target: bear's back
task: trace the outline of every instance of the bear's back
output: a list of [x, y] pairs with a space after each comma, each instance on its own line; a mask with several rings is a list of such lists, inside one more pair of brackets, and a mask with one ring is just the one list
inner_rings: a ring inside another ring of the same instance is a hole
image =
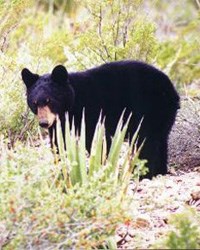
[[112, 62], [104, 64], [95, 68], [90, 69], [83, 72], [73, 73], [70, 76], [70, 81], [75, 89], [78, 102], [88, 104], [89, 106], [98, 104], [98, 106], [105, 107], [115, 106], [117, 107], [125, 107], [148, 110], [152, 107], [152, 109], [159, 105], [163, 106], [174, 105], [178, 105], [179, 99], [177, 93], [168, 77], [161, 71], [150, 65], [137, 61], [120, 61], [116, 62]]

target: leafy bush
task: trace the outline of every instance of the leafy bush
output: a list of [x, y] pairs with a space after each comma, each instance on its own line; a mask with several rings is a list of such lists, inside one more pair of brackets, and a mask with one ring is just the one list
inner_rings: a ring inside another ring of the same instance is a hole
[[[69, 44], [65, 49], [67, 58], [76, 60], [76, 64], [80, 69], [92, 67], [93, 66], [105, 62], [126, 59], [132, 59], [150, 62], [156, 57], [157, 45], [155, 35], [155, 25], [146, 18], [142, 11], [141, 6], [142, 0], [126, 1], [111, 1], [107, 0], [92, 2], [94, 1], [86, 0], [84, 4], [86, 8], [86, 16], [82, 22], [83, 31], [74, 36], [76, 40]], [[69, 64], [71, 63], [69, 59]]]
[[132, 155], [133, 144], [136, 137], [133, 139], [131, 147], [128, 149], [122, 162], [120, 162], [120, 154], [128, 123], [122, 128], [122, 117], [113, 140], [110, 152], [107, 160], [104, 154], [105, 150], [104, 145], [105, 129], [103, 124], [98, 123], [92, 145], [92, 153], [88, 161], [85, 155], [85, 139], [84, 122], [82, 122], [82, 128], [80, 140], [77, 139], [73, 125], [70, 133], [68, 121], [66, 124], [66, 134], [68, 145], [66, 153], [64, 149], [61, 130], [58, 125], [58, 130], [60, 157], [60, 161], [57, 162], [50, 150], [43, 145], [38, 148], [25, 147], [20, 144], [16, 145], [16, 149], [8, 151], [3, 140], [1, 141], [0, 148], [1, 159], [0, 166], [0, 198], [2, 202], [0, 208], [0, 220], [5, 227], [8, 234], [4, 243], [7, 249], [34, 247], [44, 248], [48, 247], [61, 248], [89, 248], [101, 246], [105, 246], [106, 242], [112, 246], [116, 245], [110, 237], [114, 235], [116, 229], [119, 223], [125, 223], [131, 219], [129, 212], [132, 200], [127, 195], [127, 188], [132, 177], [132, 171], [136, 165], [141, 170], [145, 162], [138, 160], [139, 151]]
[[199, 249], [200, 247], [200, 232], [199, 227], [200, 219], [199, 215], [196, 210], [188, 209], [183, 212], [178, 214], [173, 214], [169, 220], [169, 224], [173, 226], [173, 228], [168, 234], [165, 239], [161, 240], [162, 241], [154, 246], [157, 249], [161, 248], [164, 249]]
[[165, 71], [180, 87], [184, 84], [192, 83], [194, 80], [198, 80], [200, 78], [199, 63], [200, 59], [199, 50], [200, 45], [199, 41], [194, 40], [190, 41], [185, 40], [183, 36], [181, 36], [172, 41], [162, 42], [159, 47], [159, 53], [157, 57], [157, 62], [161, 67], [165, 69]]

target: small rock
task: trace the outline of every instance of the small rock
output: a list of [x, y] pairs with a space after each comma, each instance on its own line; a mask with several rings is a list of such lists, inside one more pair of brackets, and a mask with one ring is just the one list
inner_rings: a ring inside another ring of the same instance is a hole
[[191, 195], [192, 199], [196, 201], [200, 199], [200, 190], [196, 191], [195, 191], [191, 193]]
[[150, 222], [147, 220], [143, 218], [137, 218], [135, 224], [136, 228], [142, 228], [149, 227], [150, 226]]

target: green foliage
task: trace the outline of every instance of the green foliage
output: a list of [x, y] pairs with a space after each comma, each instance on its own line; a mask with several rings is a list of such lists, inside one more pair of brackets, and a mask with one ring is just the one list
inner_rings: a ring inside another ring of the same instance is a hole
[[[62, 149], [62, 140], [60, 136], [61, 161], [55, 163], [51, 151], [42, 144], [39, 148], [29, 147], [29, 140], [25, 146], [16, 140], [31, 139], [36, 133], [37, 124], [33, 119], [33, 114], [27, 109], [25, 89], [20, 76], [21, 68], [27, 67], [34, 72], [42, 74], [51, 70], [55, 64], [61, 63], [66, 64], [68, 69], [83, 69], [97, 65], [103, 62], [124, 59], [132, 59], [143, 60], [157, 65], [166, 71], [175, 82], [182, 85], [199, 79], [199, 14], [194, 2], [186, 0], [180, 2], [171, 0], [167, 1], [157, 1], [155, 5], [148, 1], [136, 0], [70, 1], [54, 0], [48, 1], [0, 0], [0, 73], [1, 77], [0, 100], [0, 217], [1, 225], [5, 225], [7, 236], [4, 243], [4, 249], [24, 249], [33, 247], [44, 249], [50, 246], [54, 249], [59, 248], [94, 248], [100, 245], [105, 247], [105, 240], [110, 248], [116, 248], [112, 236], [118, 224], [129, 219], [130, 201], [125, 194], [134, 166], [138, 166], [133, 173], [137, 177], [143, 170], [144, 162], [138, 160], [137, 152], [132, 158], [133, 145], [123, 154], [123, 161], [119, 160], [125, 128], [113, 138], [113, 145], [108, 158], [106, 158], [105, 131], [104, 125], [99, 122], [95, 135], [90, 160], [86, 158], [84, 143], [84, 122], [79, 142], [73, 130], [67, 134], [70, 147], [67, 153]], [[179, 215], [173, 223], [176, 229], [170, 233], [164, 245], [169, 248], [199, 248], [199, 231], [194, 220], [199, 221], [195, 214], [193, 221], [192, 216]], [[169, 20], [173, 28], [170, 36], [160, 29], [161, 20]], [[8, 142], [16, 143], [15, 147], [10, 150], [6, 149]], [[132, 206], [131, 214], [136, 206]], [[120, 124], [117, 131], [121, 131]]]
[[200, 219], [199, 215], [195, 210], [187, 209], [186, 211], [179, 214], [172, 215], [169, 221], [169, 224], [173, 226], [175, 228], [169, 232], [167, 236], [164, 240], [163, 240], [157, 245], [155, 245], [156, 249], [160, 247], [164, 249], [199, 249], [200, 247], [200, 232], [199, 227]]
[[83, 114], [80, 136], [79, 138], [76, 134], [74, 123], [72, 125], [71, 132], [68, 117], [66, 117], [66, 132], [65, 139], [67, 143], [66, 151], [64, 145], [60, 123], [58, 123], [57, 130], [57, 134], [60, 158], [59, 164], [61, 165], [62, 173], [62, 177], [59, 176], [59, 180], [64, 186], [64, 190], [77, 184], [84, 185], [92, 178], [97, 175], [100, 179], [103, 182], [112, 177], [116, 186], [122, 186], [121, 191], [122, 195], [125, 193], [130, 181], [134, 169], [138, 179], [141, 174], [145, 174], [147, 170], [144, 166], [145, 161], [140, 160], [138, 159], [141, 148], [134, 152], [135, 143], [140, 126], [132, 139], [130, 147], [123, 154], [123, 159], [121, 159], [122, 149], [129, 122], [129, 118], [123, 126], [123, 114], [122, 114], [112, 140], [111, 148], [107, 157], [107, 154], [105, 129], [104, 122], [101, 123], [102, 117], [100, 116], [95, 132], [92, 144], [91, 153], [87, 162], [86, 158], [85, 135], [85, 125], [84, 116]]
[[71, 17], [73, 17], [76, 13], [78, 9], [80, 6], [81, 1], [79, 0], [66, 0], [68, 1], [62, 0], [50, 0], [52, 1], [46, 0], [38, 0], [39, 4], [43, 5], [48, 9], [46, 10], [55, 11], [60, 11], [63, 16], [65, 12]]
[[[93, 1], [89, 0], [79, 1], [65, 1], [61, 0], [43, 1], [6, 0], [0, 2], [0, 72], [1, 76], [0, 101], [0, 115], [4, 122], [0, 124], [0, 132], [12, 142], [19, 138], [27, 138], [27, 131], [35, 134], [36, 128], [33, 116], [27, 109], [25, 98], [25, 92], [20, 79], [20, 72], [23, 67], [27, 67], [37, 73], [42, 74], [50, 71], [58, 63], [66, 64], [68, 71], [88, 68], [109, 61], [124, 59], [131, 59], [142, 60], [156, 65], [164, 70], [180, 87], [185, 83], [189, 83], [199, 79], [199, 50], [200, 46], [198, 37], [199, 31], [199, 18], [197, 8], [189, 1], [183, 0], [184, 9], [180, 3], [169, 0], [170, 4], [166, 1], [153, 4], [149, 1], [136, 0], [132, 1], [128, 0], [113, 0]], [[170, 20], [169, 25], [173, 25], [172, 36], [168, 37], [160, 27], [161, 20]], [[174, 15], [178, 12], [178, 16]]]
[[160, 66], [165, 69], [166, 73], [170, 75], [173, 80], [180, 84], [186, 84], [190, 83], [196, 79], [200, 78], [199, 62], [200, 60], [200, 42], [196, 38], [192, 39], [187, 37], [188, 34], [192, 34], [197, 36], [197, 25], [199, 25], [199, 21], [195, 20], [195, 24], [191, 25], [192, 28], [190, 31], [189, 27], [190, 25], [187, 25], [188, 31], [184, 30], [182, 32], [174, 41], [170, 41], [162, 42], [159, 47], [159, 52], [157, 57], [157, 61]]
[[67, 149], [65, 152], [61, 129], [58, 123], [57, 129], [60, 157], [58, 162], [53, 159], [53, 155], [49, 149], [42, 144], [39, 149], [20, 144], [16, 144], [16, 150], [7, 150], [2, 138], [0, 145], [0, 153], [2, 160], [0, 164], [0, 198], [2, 202], [0, 208], [0, 221], [3, 221], [6, 230], [10, 232], [10, 236], [6, 242], [6, 249], [34, 247], [44, 248], [47, 246], [57, 248], [89, 248], [102, 246], [106, 246], [106, 241], [109, 246], [114, 248], [116, 244], [112, 238], [118, 225], [131, 219], [128, 211], [131, 204], [131, 200], [127, 195], [127, 188], [132, 177], [132, 172], [135, 166], [139, 166], [144, 165], [144, 161], [139, 163], [138, 155], [139, 151], [132, 155], [133, 147], [137, 134], [134, 136], [131, 147], [126, 151], [124, 159], [120, 162], [120, 153], [128, 125], [128, 121], [122, 128], [122, 117], [115, 133], [108, 158], [105, 157], [105, 129], [103, 124], [99, 120], [92, 145], [92, 155], [87, 160], [85, 148], [85, 124], [83, 118], [80, 139], [76, 137], [74, 124], [70, 132], [69, 121], [66, 122], [66, 138], [68, 143]]
[[113, 185], [113, 179], [111, 178], [105, 182], [101, 182], [98, 176], [94, 176], [90, 181], [81, 186], [78, 183], [73, 187], [67, 189], [67, 193], [63, 192], [58, 179], [61, 170], [59, 165], [55, 165], [51, 152], [47, 147], [43, 146], [39, 148], [35, 148], [18, 144], [16, 150], [12, 150], [8, 151], [3, 143], [1, 144], [0, 181], [1, 186], [0, 193], [1, 204], [0, 207], [0, 217], [1, 225], [4, 225], [9, 236], [3, 239], [6, 246], [5, 249], [16, 249], [37, 248], [46, 249], [47, 246], [55, 249], [64, 248], [89, 248], [98, 246], [104, 243], [107, 238], [113, 235], [117, 226], [120, 223], [130, 219], [128, 212], [130, 201], [128, 197], [122, 201], [119, 195], [121, 187]]
[[25, 9], [32, 6], [33, 1], [19, 0], [10, 0], [12, 1], [7, 0], [3, 1], [4, 0], [0, 1], [0, 37], [1, 37], [0, 41], [1, 51], [4, 51], [8, 45], [9, 42], [8, 39], [9, 34], [14, 30], [20, 21], [23, 14], [24, 10]]
[[[104, 63], [102, 62], [114, 61], [124, 59], [136, 59], [151, 62], [155, 57], [157, 49], [157, 45], [155, 37], [155, 28], [152, 22], [148, 21], [145, 16], [140, 13], [142, 1], [135, 0], [133, 1], [111, 1], [107, 0], [95, 2], [89, 0], [85, 2], [87, 12], [87, 16], [82, 25], [86, 29], [81, 33], [75, 36], [77, 43], [72, 42], [66, 50], [66, 55], [70, 58], [75, 58], [76, 61], [79, 68], [86, 68], [94, 65]], [[93, 23], [89, 21], [93, 19]]]
[[15, 71], [6, 67], [10, 63], [8, 58], [4, 57], [4, 64], [5, 68], [0, 68], [0, 73], [2, 77], [1, 81], [0, 96], [0, 121], [1, 119], [0, 128], [0, 132], [6, 137], [8, 138], [12, 145], [14, 141], [18, 139], [24, 139], [28, 136], [27, 130], [28, 128], [34, 131], [35, 124], [31, 118], [32, 116], [27, 109], [26, 104], [26, 96], [22, 93], [24, 92], [23, 85], [19, 82], [18, 75], [17, 77], [19, 68], [16, 67]]

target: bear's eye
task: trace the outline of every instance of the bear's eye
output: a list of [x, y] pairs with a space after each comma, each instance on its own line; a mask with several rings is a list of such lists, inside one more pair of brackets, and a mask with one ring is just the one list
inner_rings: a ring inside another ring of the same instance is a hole
[[50, 103], [50, 99], [48, 97], [46, 100], [46, 104]]
[[35, 99], [33, 102], [34, 105], [37, 105], [37, 101]]

